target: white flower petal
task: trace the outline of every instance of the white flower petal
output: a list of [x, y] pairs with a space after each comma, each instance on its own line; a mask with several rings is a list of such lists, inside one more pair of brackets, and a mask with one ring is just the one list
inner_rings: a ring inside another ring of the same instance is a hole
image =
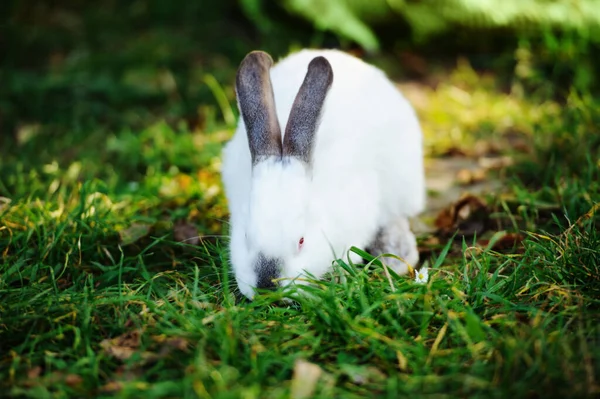
[[422, 268], [420, 269], [415, 271], [415, 282], [421, 284], [426, 284], [429, 278], [428, 269], [426, 268]]

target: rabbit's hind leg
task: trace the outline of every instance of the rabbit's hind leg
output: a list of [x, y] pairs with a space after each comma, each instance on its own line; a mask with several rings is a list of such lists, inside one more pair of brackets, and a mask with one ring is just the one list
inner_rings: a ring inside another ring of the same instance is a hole
[[402, 258], [405, 262], [395, 258], [387, 256], [379, 258], [385, 264], [393, 269], [399, 275], [406, 274], [408, 270], [407, 262], [411, 267], [415, 268], [419, 260], [419, 255], [415, 236], [410, 229], [410, 225], [407, 217], [398, 217], [379, 230], [374, 240], [367, 249], [370, 254], [376, 257], [385, 254], [391, 254]]

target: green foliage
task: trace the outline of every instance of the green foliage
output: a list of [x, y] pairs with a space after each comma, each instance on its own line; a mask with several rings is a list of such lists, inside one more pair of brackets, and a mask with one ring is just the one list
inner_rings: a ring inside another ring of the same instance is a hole
[[[531, 29], [552, 28], [583, 33], [590, 38], [597, 37], [600, 30], [600, 15], [597, 11], [598, 4], [596, 0], [580, 0], [576, 2], [565, 0], [546, 1], [542, 0], [483, 1], [479, 0], [430, 0], [426, 1], [394, 0], [285, 0], [283, 3], [286, 9], [313, 22], [315, 27], [322, 30], [330, 30], [343, 37], [353, 40], [369, 51], [378, 49], [379, 43], [371, 27], [386, 21], [403, 19], [408, 23], [417, 39], [422, 40], [435, 35], [448, 34], [454, 29], [468, 28], [489, 29], [508, 28], [524, 32]], [[254, 16], [256, 22], [261, 23], [267, 19], [260, 12], [260, 0], [240, 0], [249, 14]]]
[[324, 31], [328, 30], [332, 31], [341, 36], [355, 41], [368, 50], [377, 50], [379, 47], [379, 43], [375, 35], [369, 27], [358, 16], [356, 10], [353, 10], [347, 2], [341, 1], [299, 0], [288, 0], [284, 2], [287, 10], [292, 13], [297, 14], [313, 22], [316, 28]]

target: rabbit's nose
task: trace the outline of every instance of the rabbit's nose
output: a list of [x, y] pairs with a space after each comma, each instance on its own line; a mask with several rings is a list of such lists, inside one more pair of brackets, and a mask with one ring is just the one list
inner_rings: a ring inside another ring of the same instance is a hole
[[259, 253], [255, 266], [255, 270], [257, 275], [257, 283], [256, 287], [259, 289], [269, 289], [273, 290], [277, 288], [279, 284], [275, 280], [280, 277], [280, 270], [281, 260], [277, 258], [272, 258], [264, 256], [262, 253]]

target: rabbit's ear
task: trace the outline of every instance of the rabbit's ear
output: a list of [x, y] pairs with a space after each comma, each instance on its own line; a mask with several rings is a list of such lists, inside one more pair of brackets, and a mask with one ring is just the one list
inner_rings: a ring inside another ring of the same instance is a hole
[[253, 165], [265, 157], [272, 156], [282, 157], [282, 147], [281, 132], [277, 118], [274, 97], [269, 72], [273, 62], [272, 58], [266, 53], [261, 51], [253, 51], [246, 56], [239, 67], [236, 78], [236, 90], [239, 107], [246, 127]]
[[308, 164], [311, 162], [311, 156], [313, 145], [315, 132], [317, 128], [322, 108], [327, 94], [333, 81], [333, 72], [330, 64], [324, 57], [320, 56], [313, 59], [309, 64], [307, 73], [293, 104], [286, 127], [283, 145], [283, 156], [295, 156]]

